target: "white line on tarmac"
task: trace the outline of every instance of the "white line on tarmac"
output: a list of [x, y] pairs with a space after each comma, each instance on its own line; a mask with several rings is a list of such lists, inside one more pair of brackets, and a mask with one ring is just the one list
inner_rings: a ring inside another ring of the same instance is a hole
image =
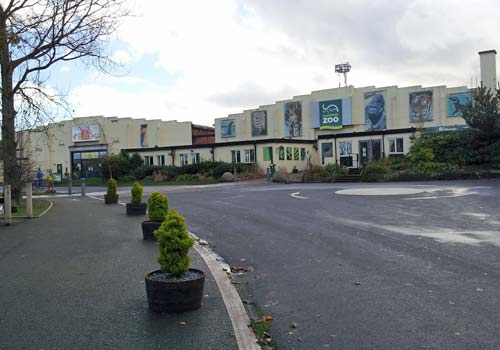
[[423, 200], [434, 199], [453, 198], [460, 197], [477, 194], [477, 192], [470, 192], [468, 193], [460, 194], [445, 196], [440, 196], [424, 197], [406, 198], [403, 199], [405, 200]]
[[42, 213], [37, 217], [39, 218], [45, 215], [53, 206], [53, 202], [50, 200], [48, 200], [50, 204], [48, 208]]
[[[234, 333], [238, 346], [238, 350], [260, 350], [261, 348], [257, 343], [257, 339], [250, 329], [250, 320], [238, 293], [224, 270], [225, 265], [217, 260], [216, 255], [209, 248], [199, 245], [197, 242], [194, 247], [195, 249], [205, 262], [215, 280], [220, 292], [225, 305], [232, 324]], [[195, 237], [197, 236], [191, 233]]]
[[308, 197], [299, 196], [300, 192], [294, 192], [296, 193], [292, 193], [291, 195], [293, 198], [302, 199], [306, 199], [310, 198]]

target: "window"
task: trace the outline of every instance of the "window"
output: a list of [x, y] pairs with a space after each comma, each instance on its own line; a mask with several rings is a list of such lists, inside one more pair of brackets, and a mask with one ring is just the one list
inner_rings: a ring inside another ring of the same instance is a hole
[[352, 142], [350, 141], [341, 141], [340, 143], [339, 141], [340, 161], [340, 165], [348, 167], [352, 167], [353, 166], [352, 147]]
[[300, 150], [301, 154], [301, 159], [303, 162], [306, 158], [306, 150], [305, 148], [301, 148]]
[[389, 154], [400, 154], [404, 153], [404, 145], [403, 138], [398, 138], [396, 139], [389, 139]]
[[196, 164], [201, 162], [200, 153], [191, 153], [191, 160], [192, 164]]
[[247, 149], [245, 150], [244, 151], [245, 163], [254, 163], [255, 161], [255, 154], [254, 149]]
[[281, 146], [278, 148], [279, 160], [284, 160], [285, 158], [285, 150], [283, 146]]
[[187, 165], [188, 163], [188, 155], [187, 153], [183, 153], [179, 155], [180, 157], [180, 165], [183, 166]]
[[153, 156], [146, 156], [144, 157], [145, 165], [153, 165]]
[[241, 163], [241, 159], [240, 152], [239, 150], [232, 150], [231, 153], [232, 163]]
[[286, 147], [286, 154], [287, 160], [293, 160], [293, 151], [292, 147]]
[[300, 156], [299, 149], [298, 147], [294, 147], [293, 151], [294, 153], [294, 160], [300, 160]]
[[157, 164], [160, 166], [165, 166], [165, 155], [158, 155], [157, 158]]

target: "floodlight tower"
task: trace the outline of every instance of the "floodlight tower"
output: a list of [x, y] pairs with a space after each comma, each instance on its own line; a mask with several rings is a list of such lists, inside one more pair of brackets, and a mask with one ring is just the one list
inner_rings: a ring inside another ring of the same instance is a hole
[[345, 86], [347, 86], [347, 73], [350, 72], [351, 68], [351, 66], [348, 61], [347, 63], [336, 64], [335, 67], [335, 72], [344, 75], [344, 78]]

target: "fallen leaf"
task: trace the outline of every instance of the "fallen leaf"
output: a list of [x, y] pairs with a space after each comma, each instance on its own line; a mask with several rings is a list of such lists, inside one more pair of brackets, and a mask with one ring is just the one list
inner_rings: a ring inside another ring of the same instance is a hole
[[272, 317], [267, 315], [265, 315], [261, 317], [260, 321], [265, 323], [271, 321], [272, 321]]

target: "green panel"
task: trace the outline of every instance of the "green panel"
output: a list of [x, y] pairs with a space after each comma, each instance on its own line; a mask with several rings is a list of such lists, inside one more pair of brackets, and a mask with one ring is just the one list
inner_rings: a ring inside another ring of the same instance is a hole
[[273, 161], [272, 152], [273, 154], [273, 148], [270, 146], [268, 146], [263, 148], [264, 161]]
[[337, 99], [339, 100], [335, 100], [323, 101], [319, 102], [320, 124], [320, 129], [342, 129], [342, 99]]

